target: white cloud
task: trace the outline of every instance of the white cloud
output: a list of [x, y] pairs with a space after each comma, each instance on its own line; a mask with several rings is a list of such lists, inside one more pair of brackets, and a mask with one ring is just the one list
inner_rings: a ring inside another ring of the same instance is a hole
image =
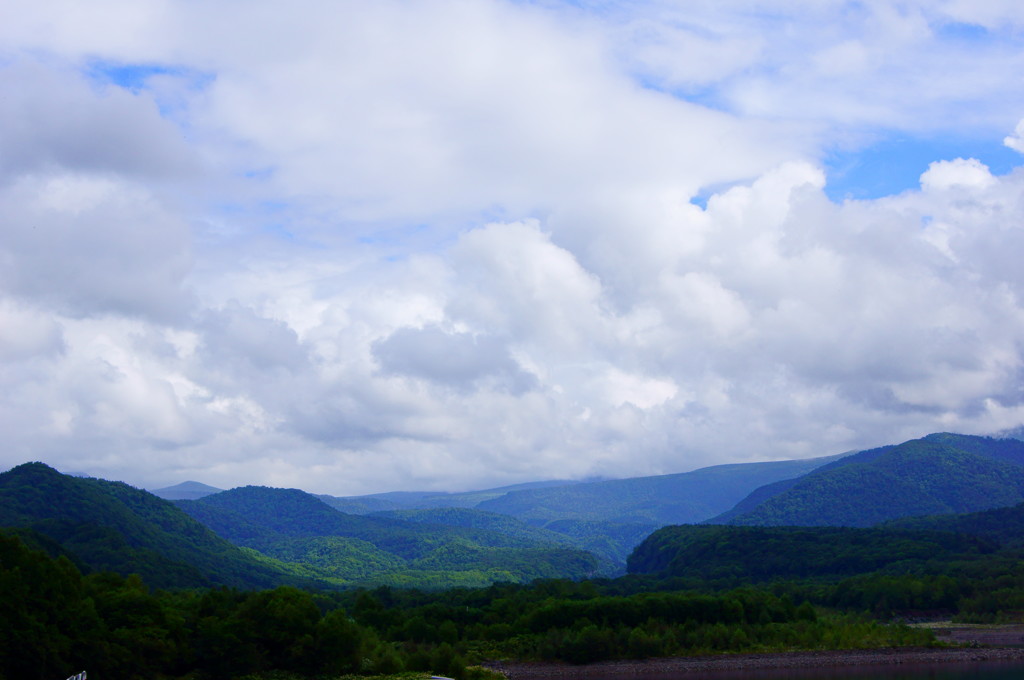
[[521, 370], [502, 342], [497, 338], [466, 333], [448, 333], [436, 326], [421, 329], [402, 328], [372, 346], [374, 357], [380, 362], [385, 372], [422, 378], [466, 390], [482, 380], [493, 379], [514, 392], [521, 392], [534, 386], [536, 379]]
[[133, 95], [117, 87], [94, 88], [68, 67], [56, 68], [25, 58], [0, 66], [0, 88], [6, 93], [0, 102], [0, 178], [23, 173], [45, 173], [58, 168], [70, 172], [116, 172], [147, 179], [175, 178], [197, 170], [198, 164], [175, 126], [162, 118], [152, 98], [145, 94]]
[[[306, 1], [286, 11], [271, 2], [195, 4], [101, 0], [83, 11], [78, 3], [17, 3], [0, 26], [0, 180], [0, 427], [9, 438], [4, 463], [43, 458], [63, 467], [159, 486], [190, 478], [213, 484], [272, 483], [342, 494], [415, 487], [462, 488], [532, 479], [672, 472], [724, 461], [827, 454], [950, 428], [982, 433], [1020, 424], [1024, 279], [1017, 257], [1023, 248], [1024, 173], [996, 174], [977, 159], [934, 157], [918, 189], [870, 201], [829, 202], [819, 160], [831, 149], [892, 133], [1000, 139], [1024, 109], [1016, 74], [1023, 71], [1016, 5], [997, 2], [760, 3], [726, 2], [583, 4], [431, 1], [419, 4]], [[1020, 124], [1004, 143], [1022, 151]]]
[[921, 186], [926, 191], [949, 190], [955, 187], [960, 187], [966, 189], [984, 189], [990, 187], [995, 183], [995, 179], [986, 166], [975, 159], [957, 159], [952, 161], [938, 161], [931, 163], [928, 170], [921, 177]]
[[1024, 10], [1019, 3], [1014, 0], [945, 0], [941, 5], [941, 10], [955, 20], [969, 24], [981, 26], [991, 30], [999, 30], [1009, 28], [1018, 28], [1024, 25]]
[[11, 300], [0, 299], [0, 362], [26, 361], [36, 357], [48, 357], [62, 352], [65, 348], [62, 328], [51, 316], [36, 309], [28, 308]]
[[182, 285], [192, 260], [189, 227], [143, 186], [106, 175], [55, 173], [46, 175], [26, 174], [0, 188], [0, 208], [6, 222], [0, 236], [0, 257], [6, 264], [0, 272], [0, 286], [14, 295], [40, 301], [72, 316], [111, 312], [139, 315], [166, 321], [182, 319], [191, 302]]
[[1008, 147], [1019, 152], [1024, 153], [1024, 118], [1018, 122], [1013, 133], [1005, 138], [1004, 139], [1004, 144]]

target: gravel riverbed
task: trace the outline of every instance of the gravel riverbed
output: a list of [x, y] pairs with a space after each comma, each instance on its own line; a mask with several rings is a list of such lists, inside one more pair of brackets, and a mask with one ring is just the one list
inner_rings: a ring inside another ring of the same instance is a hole
[[919, 665], [954, 663], [973, 663], [995, 661], [1024, 661], [1024, 647], [951, 647], [947, 648], [899, 648], [868, 650], [845, 650], [756, 654], [730, 654], [707, 656], [662, 658], [637, 661], [604, 662], [580, 666], [548, 663], [494, 663], [486, 665], [505, 674], [512, 680], [541, 680], [551, 678], [620, 678], [638, 676], [663, 676], [692, 673], [722, 673], [780, 669], [811, 669], [849, 667], [863, 667], [900, 664]]

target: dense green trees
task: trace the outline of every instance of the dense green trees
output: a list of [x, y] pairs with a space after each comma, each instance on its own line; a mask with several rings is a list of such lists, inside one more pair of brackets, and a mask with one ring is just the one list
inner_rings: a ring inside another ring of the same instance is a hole
[[[579, 578], [618, 571], [614, 564], [580, 548], [575, 542], [558, 534], [533, 529], [511, 518], [468, 510], [448, 509], [412, 513], [413, 522], [394, 514], [364, 516], [341, 513], [314, 496], [295, 489], [279, 489], [264, 487], [243, 487], [204, 497], [196, 501], [177, 501], [178, 506], [222, 536], [273, 559], [267, 563], [301, 576], [319, 579], [336, 585], [373, 584], [436, 588], [485, 585], [497, 581], [528, 581], [538, 578], [562, 577]], [[432, 516], [452, 523], [429, 524]]]
[[119, 482], [69, 477], [41, 463], [27, 463], [0, 475], [0, 527], [18, 527], [38, 545], [52, 554], [63, 552], [74, 556], [78, 564], [89, 569], [114, 571], [123, 574], [138, 573], [153, 587], [204, 587], [222, 585], [250, 588], [269, 587], [281, 583], [308, 585], [309, 581], [256, 560], [187, 515], [169, 502]]
[[54, 560], [40, 552], [27, 550], [18, 537], [0, 536], [0, 621], [0, 656], [4, 661], [0, 675], [9, 678], [52, 678], [87, 662], [80, 649], [79, 641], [97, 642], [100, 618], [84, 596], [80, 574], [66, 558]]
[[702, 582], [713, 581], [726, 585], [768, 581], [779, 579], [837, 578], [867, 573], [895, 565], [905, 569], [930, 561], [988, 555], [996, 551], [997, 545], [982, 538], [945, 532], [898, 529], [823, 527], [754, 527], [684, 525], [665, 527], [654, 533], [636, 548], [628, 563], [630, 573], [695, 579]]
[[70, 561], [27, 548], [18, 536], [0, 535], [0, 672], [0, 678], [63, 678], [84, 669], [99, 677], [144, 678], [192, 677], [217, 679], [279, 672], [300, 677], [353, 673], [372, 674], [414, 669], [464, 679], [467, 664], [490, 658], [542, 659], [584, 663], [596, 660], [710, 652], [926, 643], [928, 635], [861, 619], [820, 613], [807, 602], [795, 607], [791, 597], [751, 588], [724, 592], [650, 592], [662, 585], [640, 579], [594, 583], [550, 580], [527, 585], [500, 584], [486, 588], [427, 592], [381, 588], [372, 591], [310, 592], [288, 586], [248, 592], [223, 588], [186, 591], [151, 591], [139, 577], [97, 572], [83, 577]]

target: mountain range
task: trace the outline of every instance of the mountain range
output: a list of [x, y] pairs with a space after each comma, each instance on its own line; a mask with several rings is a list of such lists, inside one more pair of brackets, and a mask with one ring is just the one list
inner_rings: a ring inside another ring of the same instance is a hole
[[[676, 565], [707, 558], [708, 540], [748, 547], [750, 555], [760, 554], [757, 545], [787, 545], [802, 551], [803, 541], [841, 542], [856, 539], [869, 552], [876, 549], [877, 534], [823, 533], [815, 540], [792, 528], [772, 535], [765, 527], [838, 527], [918, 533], [905, 540], [918, 545], [945, 545], [947, 552], [983, 550], [984, 545], [935, 539], [933, 533], [966, 535], [1002, 545], [1024, 538], [1024, 441], [941, 433], [876, 449], [809, 460], [723, 465], [680, 474], [590, 482], [551, 481], [461, 493], [407, 492], [358, 497], [315, 496], [297, 489], [242, 487], [224, 491], [194, 482], [148, 492], [117, 482], [64, 475], [40, 463], [24, 464], [0, 475], [0, 525], [53, 554], [63, 554], [85, 569], [140, 573], [150, 584], [164, 588], [221, 585], [250, 588], [286, 583], [324, 587], [389, 585], [428, 588], [482, 585], [499, 581], [525, 582], [538, 578], [581, 578], [622, 574], [628, 562], [642, 573], [667, 569], [677, 553]], [[730, 526], [687, 527], [700, 523]]]
[[512, 517], [501, 532], [489, 527], [418, 522], [398, 518], [347, 514], [336, 510], [314, 496], [300, 490], [246, 486], [192, 500], [175, 501], [179, 508], [232, 542], [257, 551], [302, 574], [340, 585], [356, 582], [401, 585], [482, 585], [496, 581], [521, 581], [559, 577], [577, 578], [613, 574], [619, 570], [616, 565], [581, 549], [563, 538], [530, 531], [528, 526], [514, 527]]
[[[648, 534], [666, 524], [698, 522], [726, 510], [755, 489], [777, 481], [798, 477], [843, 457], [834, 455], [815, 459], [712, 466], [685, 473], [593, 482], [545, 481], [459, 493], [423, 492], [395, 492], [354, 497], [316, 496], [323, 503], [346, 514], [442, 525], [458, 529], [473, 527], [523, 536], [527, 524], [542, 543], [585, 550], [612, 564], [601, 569], [608, 574], [622, 569], [631, 550]], [[211, 509], [182, 504], [183, 508], [225, 536], [239, 542], [245, 517], [236, 518], [228, 527], [224, 520], [213, 516]], [[200, 486], [178, 486], [153, 492], [176, 500]], [[224, 494], [208, 493], [194, 501], [217, 505]], [[495, 516], [516, 518], [520, 523], [497, 522]], [[450, 512], [457, 507], [462, 513]]]

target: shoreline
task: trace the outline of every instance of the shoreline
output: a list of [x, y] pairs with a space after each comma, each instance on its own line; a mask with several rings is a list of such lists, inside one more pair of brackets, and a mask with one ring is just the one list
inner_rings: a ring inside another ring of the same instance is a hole
[[845, 668], [879, 666], [957, 664], [1009, 661], [1024, 661], [1024, 647], [908, 647], [901, 648], [808, 651], [710, 655], [687, 657], [672, 657], [625, 661], [609, 661], [577, 666], [563, 663], [525, 662], [508, 663], [490, 662], [484, 666], [503, 673], [511, 680], [543, 680], [551, 678], [579, 678], [588, 677], [615, 678], [702, 673], [726, 674], [736, 672], [805, 669]]

